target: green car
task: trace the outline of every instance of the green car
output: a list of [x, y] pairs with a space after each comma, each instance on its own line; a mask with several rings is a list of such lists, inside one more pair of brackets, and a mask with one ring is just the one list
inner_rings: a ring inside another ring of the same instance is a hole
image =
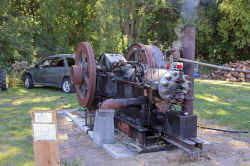
[[61, 88], [63, 92], [68, 93], [74, 92], [74, 86], [72, 81], [70, 78], [70, 67], [75, 64], [74, 63], [74, 58], [73, 54], [58, 54], [60, 55], [50, 56], [43, 59], [37, 64], [33, 67], [26, 70], [22, 76], [22, 79], [24, 83], [24, 87], [28, 89], [33, 88], [35, 84], [36, 85], [50, 86], [53, 87]]

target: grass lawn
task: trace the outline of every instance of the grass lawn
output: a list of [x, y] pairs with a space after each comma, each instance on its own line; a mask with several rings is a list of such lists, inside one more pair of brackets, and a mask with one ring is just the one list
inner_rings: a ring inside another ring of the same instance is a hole
[[[36, 110], [50, 110], [66, 108], [74, 108], [79, 107], [75, 94], [64, 94], [59, 90], [51, 88], [36, 88], [29, 90], [21, 88], [12, 88], [5, 92], [0, 92], [0, 166], [34, 166], [32, 147], [31, 124], [30, 112]], [[214, 119], [223, 125], [227, 125], [236, 128], [250, 130], [250, 110], [250, 83], [229, 83], [221, 81], [216, 81], [196, 80], [195, 95], [195, 112], [200, 118]]]
[[31, 118], [30, 113], [35, 110], [50, 110], [66, 108], [74, 108], [79, 107], [75, 94], [65, 94], [58, 89], [48, 88], [36, 88], [29, 90], [22, 88], [11, 88], [6, 92], [0, 92], [0, 166], [34, 166], [32, 139]]
[[207, 80], [196, 80], [195, 85], [195, 113], [199, 118], [203, 118], [215, 120], [222, 125], [229, 126], [236, 129], [241, 129], [250, 130], [250, 83], [231, 83], [223, 81]]

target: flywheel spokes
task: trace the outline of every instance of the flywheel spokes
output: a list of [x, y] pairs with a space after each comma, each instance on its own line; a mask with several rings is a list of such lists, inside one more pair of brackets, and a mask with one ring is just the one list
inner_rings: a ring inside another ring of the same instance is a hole
[[78, 99], [81, 106], [84, 107], [91, 108], [95, 96], [96, 86], [96, 65], [95, 58], [92, 47], [86, 42], [81, 42], [78, 46], [77, 50], [75, 54], [75, 64], [76, 65], [72, 66], [71, 72], [71, 76], [75, 86]]

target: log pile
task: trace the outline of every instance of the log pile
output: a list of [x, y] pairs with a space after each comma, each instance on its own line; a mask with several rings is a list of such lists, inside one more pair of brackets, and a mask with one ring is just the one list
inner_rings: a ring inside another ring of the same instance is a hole
[[19, 72], [25, 71], [23, 70], [28, 68], [28, 62], [26, 61], [20, 61], [22, 62], [16, 61], [12, 66], [12, 67], [16, 73], [21, 73]]
[[[209, 75], [208, 78], [217, 80], [221, 80], [235, 82], [250, 82], [250, 73], [237, 72], [221, 70], [217, 70]], [[229, 63], [224, 65], [224, 67], [229, 67], [237, 69], [246, 70], [250, 70], [250, 60], [246, 61], [239, 61], [235, 63]]]

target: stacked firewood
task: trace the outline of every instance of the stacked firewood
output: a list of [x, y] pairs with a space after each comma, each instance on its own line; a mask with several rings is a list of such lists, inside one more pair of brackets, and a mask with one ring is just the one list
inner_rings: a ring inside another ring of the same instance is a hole
[[27, 61], [20, 61], [22, 62], [16, 61], [12, 66], [12, 67], [16, 73], [19, 73], [25, 71], [23, 70], [28, 68], [28, 64]]
[[[219, 70], [216, 71], [212, 73], [207, 77], [211, 79], [222, 80], [234, 82], [250, 82], [250, 73], [238, 72], [228, 71], [219, 69]], [[229, 63], [224, 65], [224, 67], [228, 67], [236, 69], [246, 70], [250, 70], [250, 60], [246, 61], [239, 61], [235, 63]]]

